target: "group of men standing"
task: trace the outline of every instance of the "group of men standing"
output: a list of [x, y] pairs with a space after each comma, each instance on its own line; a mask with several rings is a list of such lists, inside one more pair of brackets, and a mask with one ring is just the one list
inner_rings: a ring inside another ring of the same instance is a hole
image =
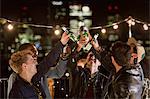
[[[138, 56], [138, 49], [136, 44], [132, 42], [125, 43], [120, 41], [116, 41], [111, 47], [110, 50], [106, 50], [100, 45], [96, 39], [90, 35], [89, 31], [85, 30], [84, 27], [81, 27], [79, 33], [79, 38], [78, 42], [73, 42], [75, 43], [73, 47], [68, 43], [69, 39], [69, 35], [64, 31], [60, 40], [56, 45], [48, 54], [38, 65], [37, 58], [38, 52], [34, 45], [26, 44], [20, 47], [19, 51], [12, 54], [9, 63], [14, 72], [13, 76], [9, 78], [11, 79], [8, 85], [13, 85], [8, 87], [8, 98], [23, 98], [42, 99], [46, 98], [49, 99], [53, 99], [53, 95], [49, 91], [47, 82], [47, 78], [61, 78], [67, 69], [70, 75], [69, 80], [69, 98], [76, 99], [142, 99], [142, 93], [143, 83], [144, 77], [142, 68], [139, 62], [143, 59], [145, 52], [142, 57]], [[134, 38], [129, 38], [132, 39]]]

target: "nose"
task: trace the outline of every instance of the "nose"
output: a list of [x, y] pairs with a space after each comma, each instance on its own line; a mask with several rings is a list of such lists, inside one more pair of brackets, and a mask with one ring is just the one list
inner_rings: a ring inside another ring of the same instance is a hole
[[36, 58], [35, 63], [37, 66], [38, 64], [37, 59]]
[[37, 59], [37, 57], [34, 58], [34, 63], [37, 65], [38, 64]]
[[38, 65], [40, 64], [36, 64], [36, 67], [40, 66]]

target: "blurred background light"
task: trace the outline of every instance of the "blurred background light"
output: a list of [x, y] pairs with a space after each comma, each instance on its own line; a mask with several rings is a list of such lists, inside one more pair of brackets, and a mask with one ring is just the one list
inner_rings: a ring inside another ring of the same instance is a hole
[[56, 36], [60, 35], [61, 34], [60, 30], [55, 30], [54, 32]]
[[106, 29], [101, 29], [101, 31], [104, 35], [106, 33]]
[[8, 24], [7, 27], [8, 30], [13, 30], [14, 26], [12, 24]]
[[113, 29], [118, 29], [118, 25], [117, 24], [113, 26]]
[[148, 27], [145, 23], [143, 26], [144, 30], [148, 30]]

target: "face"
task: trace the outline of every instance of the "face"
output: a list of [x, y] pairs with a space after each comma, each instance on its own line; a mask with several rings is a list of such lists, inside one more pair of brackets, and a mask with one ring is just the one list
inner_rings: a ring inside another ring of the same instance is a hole
[[91, 53], [89, 53], [87, 58], [88, 60], [87, 64], [89, 64], [87, 65], [91, 67], [95, 65], [96, 61], [96, 60], [95, 56]]
[[93, 74], [98, 71], [98, 66], [102, 65], [101, 64], [99, 60], [94, 57], [96, 56], [92, 55], [94, 54], [90, 52], [88, 55], [87, 60], [88, 58], [88, 61], [86, 67], [90, 69], [91, 70], [91, 74]]
[[130, 60], [130, 64], [134, 64], [134, 61], [137, 57], [137, 53], [135, 51], [136, 45], [135, 44], [131, 44], [130, 46], [131, 50], [130, 48], [131, 57]]
[[138, 57], [136, 53], [132, 53], [131, 56], [130, 60], [130, 64], [134, 64], [134, 60]]
[[36, 74], [37, 72], [37, 67], [36, 69], [37, 62], [37, 58], [35, 58], [35, 57], [31, 55], [27, 55], [27, 59], [28, 58], [25, 64], [26, 64], [26, 68], [29, 74], [33, 75], [32, 76]]
[[80, 33], [80, 40], [79, 41], [84, 44], [86, 45], [89, 41], [89, 36], [84, 34], [85, 33]]

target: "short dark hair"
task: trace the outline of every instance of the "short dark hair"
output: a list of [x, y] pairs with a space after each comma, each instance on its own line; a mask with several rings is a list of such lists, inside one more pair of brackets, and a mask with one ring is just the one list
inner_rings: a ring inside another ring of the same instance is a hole
[[129, 61], [131, 57], [130, 48], [130, 46], [125, 43], [121, 42], [122, 41], [118, 41], [114, 43], [111, 48], [112, 54], [112, 55], [117, 63], [121, 66], [124, 66], [129, 64]]
[[79, 52], [79, 55], [77, 59], [78, 60], [82, 59], [86, 59], [88, 55], [89, 54], [85, 52], [81, 52], [80, 54]]

